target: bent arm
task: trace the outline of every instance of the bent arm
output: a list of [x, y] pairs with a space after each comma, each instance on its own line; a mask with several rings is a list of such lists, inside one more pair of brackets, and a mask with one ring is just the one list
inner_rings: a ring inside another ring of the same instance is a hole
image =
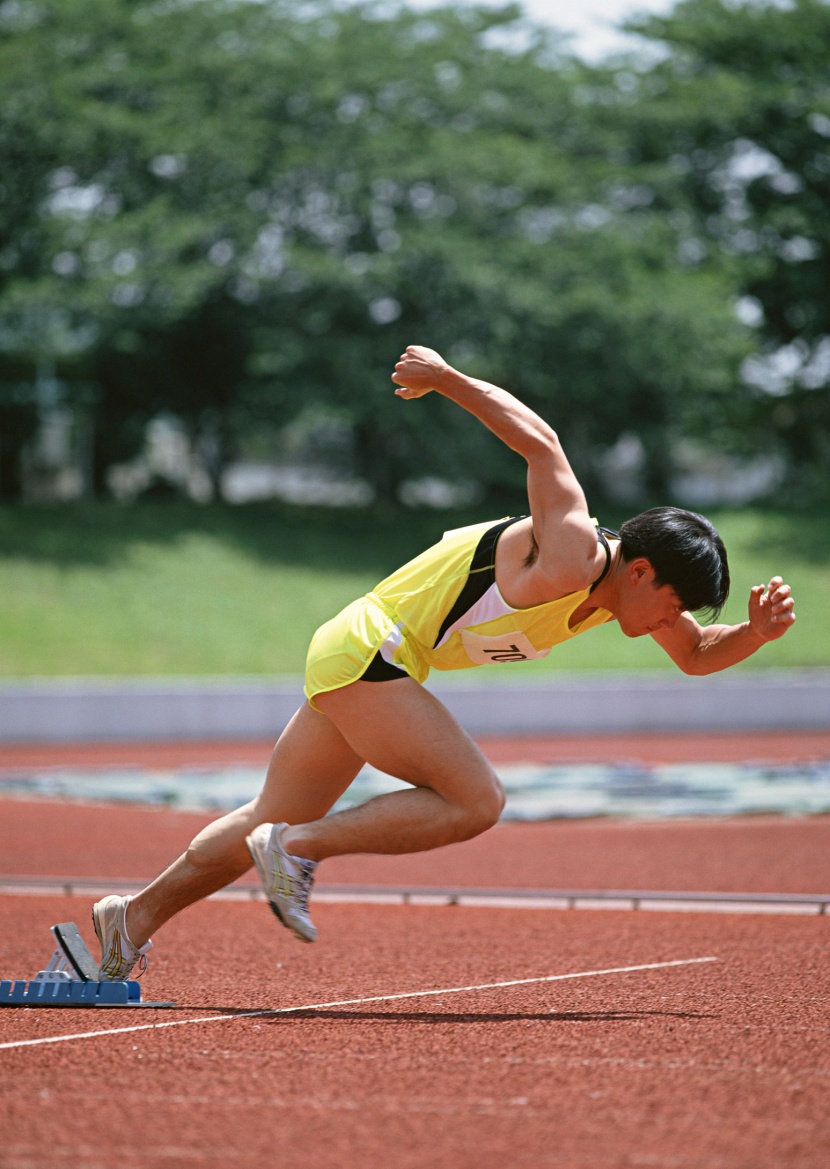
[[683, 672], [692, 675], [705, 675], [726, 669], [748, 658], [768, 642], [779, 639], [796, 621], [790, 587], [779, 577], [773, 577], [768, 584], [753, 587], [750, 593], [747, 621], [734, 625], [718, 624], [702, 627], [690, 613], [683, 613], [672, 629], [659, 630], [651, 635]]
[[528, 494], [534, 534], [539, 550], [538, 560], [533, 567], [565, 592], [574, 591], [591, 583], [597, 545], [596, 531], [589, 514], [585, 496], [554, 430], [532, 410], [507, 391], [489, 383], [465, 375], [448, 365], [435, 351], [418, 346], [409, 346], [396, 366], [392, 379], [400, 384], [395, 393], [404, 398], [415, 398], [432, 390], [453, 401], [478, 419], [494, 434], [528, 463]]

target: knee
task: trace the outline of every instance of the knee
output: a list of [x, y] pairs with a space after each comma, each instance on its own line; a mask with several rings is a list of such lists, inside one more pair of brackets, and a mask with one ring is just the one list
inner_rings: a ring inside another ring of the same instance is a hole
[[459, 836], [459, 840], [471, 839], [493, 827], [499, 820], [505, 806], [506, 798], [504, 787], [494, 775], [490, 784], [486, 790], [477, 792], [475, 800], [463, 810], [462, 827], [463, 835]]

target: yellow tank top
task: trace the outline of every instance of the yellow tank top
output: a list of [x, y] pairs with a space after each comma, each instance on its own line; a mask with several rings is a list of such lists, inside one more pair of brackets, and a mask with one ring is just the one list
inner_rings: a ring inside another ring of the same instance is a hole
[[395, 625], [379, 648], [383, 658], [418, 677], [427, 669], [452, 670], [546, 657], [553, 646], [612, 619], [612, 614], [599, 608], [572, 628], [570, 617], [590, 594], [589, 588], [531, 608], [515, 609], [504, 602], [495, 580], [495, 548], [502, 531], [515, 519], [473, 525], [446, 533], [444, 538], [385, 579], [368, 596]]
[[517, 519], [478, 524], [448, 532], [442, 540], [381, 581], [374, 590], [355, 601], [316, 631], [308, 650], [304, 691], [313, 705], [315, 695], [344, 686], [361, 678], [378, 654], [386, 664], [404, 671], [419, 682], [425, 681], [431, 668], [448, 671], [546, 657], [552, 647], [612, 619], [612, 614], [600, 608], [572, 627], [571, 616], [590, 594], [589, 588], [544, 604], [524, 609], [514, 609], [503, 600], [495, 580], [495, 551], [500, 533]]

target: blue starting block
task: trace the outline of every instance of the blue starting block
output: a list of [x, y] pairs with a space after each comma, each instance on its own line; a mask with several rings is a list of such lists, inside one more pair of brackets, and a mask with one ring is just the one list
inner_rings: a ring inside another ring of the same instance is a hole
[[75, 925], [67, 922], [52, 927], [51, 932], [59, 945], [46, 967], [30, 980], [0, 980], [0, 1007], [137, 1008], [161, 1008], [175, 1006], [174, 1002], [147, 1002], [142, 1000], [138, 981], [96, 981], [97, 967]]
[[150, 1005], [142, 1003], [139, 983], [135, 981], [111, 982], [82, 981], [68, 977], [55, 981], [36, 978], [29, 981], [21, 980], [0, 980], [0, 1006], [69, 1006], [84, 1007], [142, 1005]]

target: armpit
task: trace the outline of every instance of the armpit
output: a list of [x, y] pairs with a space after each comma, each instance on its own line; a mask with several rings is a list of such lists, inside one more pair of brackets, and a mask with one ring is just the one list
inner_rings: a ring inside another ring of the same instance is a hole
[[523, 566], [528, 569], [532, 567], [538, 559], [539, 551], [539, 547], [531, 526], [529, 530], [530, 540], [530, 547], [523, 560]]

